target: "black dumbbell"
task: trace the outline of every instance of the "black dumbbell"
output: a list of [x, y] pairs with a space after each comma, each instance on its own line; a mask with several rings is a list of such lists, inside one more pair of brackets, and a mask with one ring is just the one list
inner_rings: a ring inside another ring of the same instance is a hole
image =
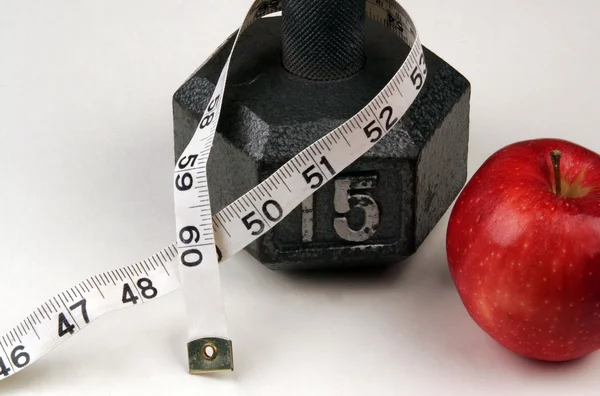
[[[362, 109], [385, 85], [399, 68], [409, 51], [408, 46], [383, 26], [365, 17], [365, 0], [284, 0], [282, 16], [265, 18], [256, 22], [243, 33], [234, 52], [220, 120], [208, 167], [208, 177], [212, 208], [215, 213], [254, 187], [296, 154]], [[405, 116], [375, 147], [309, 198], [278, 225], [247, 247], [248, 252], [272, 269], [337, 268], [385, 265], [399, 261], [414, 253], [450, 205], [464, 184], [467, 174], [470, 84], [464, 77], [435, 54], [425, 48], [428, 76], [421, 92]], [[179, 156], [193, 135], [233, 44], [233, 35], [177, 90], [173, 98], [175, 153]], [[397, 16], [389, 13], [385, 24], [395, 24]], [[273, 0], [265, 0], [261, 9], [266, 9]], [[382, 1], [368, 0], [375, 6]]]

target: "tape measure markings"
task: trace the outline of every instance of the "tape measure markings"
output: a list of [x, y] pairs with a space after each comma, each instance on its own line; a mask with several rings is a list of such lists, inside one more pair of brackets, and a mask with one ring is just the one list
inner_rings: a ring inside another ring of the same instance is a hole
[[[367, 0], [367, 17], [382, 23], [412, 47], [407, 59], [392, 79], [370, 103], [353, 117], [299, 153], [265, 180], [215, 215], [211, 215], [206, 166], [219, 118], [231, 54], [226, 63], [194, 136], [177, 163], [174, 173], [178, 241], [148, 259], [120, 269], [106, 272], [91, 278], [66, 291], [45, 302], [16, 327], [1, 338], [0, 379], [16, 373], [105, 313], [143, 303], [171, 292], [179, 286], [176, 270], [180, 275], [186, 305], [190, 343], [208, 336], [227, 341], [227, 332], [217, 263], [225, 260], [268, 231], [308, 197], [371, 148], [397, 123], [421, 90], [427, 74], [420, 41], [408, 14], [392, 0]], [[239, 36], [251, 23], [267, 14], [281, 10], [281, 0], [257, 0], [251, 8], [235, 39], [232, 54]], [[195, 356], [190, 355], [190, 370], [194, 371], [192, 361]]]
[[[131, 265], [127, 267], [105, 272], [91, 277], [45, 301], [16, 326], [0, 338], [0, 380], [18, 372], [64, 341], [85, 328], [91, 322], [106, 313], [134, 306], [165, 295], [179, 287], [178, 279], [173, 275], [176, 270], [175, 259], [177, 253], [173, 244], [146, 260]], [[137, 291], [134, 292], [131, 285], [135, 285]], [[141, 286], [143, 290], [137, 290]]]
[[[406, 40], [411, 40], [405, 33], [412, 33], [412, 47], [407, 59], [390, 82], [366, 107], [348, 121], [305, 149], [293, 158], [279, 170], [231, 204], [223, 211], [227, 216], [216, 215], [219, 221], [213, 221], [214, 239], [219, 247], [214, 247], [209, 244], [190, 248], [191, 240], [213, 239], [213, 233], [209, 231], [208, 236], [201, 235], [194, 223], [196, 206], [188, 206], [190, 184], [177, 184], [182, 174], [176, 175], [175, 190], [177, 229], [180, 230], [178, 244], [181, 265], [179, 266], [188, 320], [188, 351], [191, 371], [210, 371], [210, 362], [192, 359], [191, 353], [197, 353], [198, 347], [191, 347], [191, 343], [198, 343], [207, 334], [224, 342], [231, 350], [231, 343], [228, 339], [220, 285], [218, 262], [226, 259], [269, 230], [317, 189], [357, 159], [390, 130], [409, 107], [422, 86], [426, 72], [419, 63], [424, 64], [424, 57], [418, 39], [408, 16], [402, 8], [387, 1], [388, 22], [393, 19], [389, 10], [395, 10], [398, 19], [397, 32]], [[207, 190], [206, 164], [218, 122], [231, 58], [240, 35], [258, 16], [258, 11], [254, 16], [251, 10], [236, 36], [231, 50], [206, 109], [202, 115], [196, 132], [180, 158], [179, 169], [185, 168], [200, 155], [201, 168], [193, 172], [202, 182], [199, 188]], [[330, 142], [328, 136], [335, 136], [340, 133], [345, 135], [350, 150]], [[277, 177], [286, 181], [287, 190], [275, 188]], [[281, 2], [270, 1], [266, 7], [275, 11], [280, 9]], [[411, 83], [405, 84], [404, 76], [408, 76], [411, 69]], [[228, 238], [220, 232], [220, 225], [227, 229]], [[370, 123], [362, 127], [355, 120], [366, 122], [371, 118]], [[384, 1], [376, 1], [376, 5], [382, 8]], [[186, 171], [183, 175], [193, 180], [190, 173]], [[203, 367], [192, 367], [192, 360]], [[210, 202], [206, 202], [206, 209], [209, 213]], [[408, 30], [401, 24], [406, 21]], [[289, 171], [290, 164], [296, 171]], [[258, 6], [266, 4], [257, 1]], [[220, 258], [215, 254], [218, 248]], [[189, 261], [190, 254], [195, 261]], [[233, 361], [228, 365], [233, 369]], [[317, 184], [311, 184], [314, 178]], [[369, 16], [376, 13], [369, 11]]]

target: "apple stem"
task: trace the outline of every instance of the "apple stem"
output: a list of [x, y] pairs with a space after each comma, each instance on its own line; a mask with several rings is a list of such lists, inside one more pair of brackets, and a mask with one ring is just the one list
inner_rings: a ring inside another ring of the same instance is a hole
[[550, 154], [551, 160], [553, 165], [555, 180], [555, 192], [557, 195], [561, 195], [562, 191], [561, 190], [561, 181], [560, 166], [560, 162], [562, 155], [561, 151], [559, 150], [552, 150]]

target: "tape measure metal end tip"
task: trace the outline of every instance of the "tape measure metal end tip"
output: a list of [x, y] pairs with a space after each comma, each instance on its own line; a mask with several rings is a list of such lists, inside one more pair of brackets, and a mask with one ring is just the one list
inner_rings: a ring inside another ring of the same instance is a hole
[[190, 374], [200, 374], [224, 371], [233, 371], [233, 353], [231, 340], [223, 338], [212, 337], [208, 337], [195, 340], [188, 343], [188, 356], [189, 370]]

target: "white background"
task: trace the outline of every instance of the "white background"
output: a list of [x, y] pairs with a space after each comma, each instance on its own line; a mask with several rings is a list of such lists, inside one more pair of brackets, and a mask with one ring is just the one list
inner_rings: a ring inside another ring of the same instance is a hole
[[[0, 332], [11, 328], [43, 300], [91, 275], [145, 258], [173, 241], [171, 94], [240, 23], [250, 0], [0, 0]], [[18, 375], [0, 382], [0, 394], [21, 395], [426, 395], [563, 395], [596, 395], [600, 389], [600, 353], [568, 364], [547, 364], [521, 359], [496, 344], [471, 321], [459, 300], [448, 273], [444, 245], [447, 215], [414, 257], [378, 276], [301, 276], [270, 271], [243, 252], [222, 266], [227, 312], [235, 348], [236, 372], [203, 377], [186, 374], [184, 311], [179, 291], [148, 305], [108, 315]], [[464, 74], [472, 82], [470, 157], [470, 176], [491, 153], [509, 142], [536, 137], [564, 137], [600, 152], [597, 127], [600, 85], [598, 47], [600, 3], [590, 0], [571, 2], [540, 0], [407, 0], [403, 3], [414, 17], [425, 44]]]

